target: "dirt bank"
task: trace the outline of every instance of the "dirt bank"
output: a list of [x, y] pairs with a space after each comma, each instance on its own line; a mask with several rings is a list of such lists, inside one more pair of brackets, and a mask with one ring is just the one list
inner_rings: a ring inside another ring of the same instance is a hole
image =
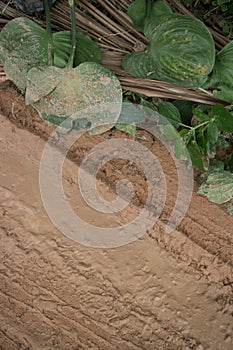
[[[155, 153], [159, 153], [170, 191], [161, 218], [150, 231], [134, 243], [115, 249], [99, 249], [89, 248], [68, 239], [52, 225], [42, 205], [38, 182], [38, 177], [41, 154], [52, 129], [42, 122], [31, 108], [26, 108], [22, 99], [9, 82], [1, 84], [0, 99], [1, 112], [0, 121], [0, 168], [0, 181], [1, 281], [0, 350], [28, 349], [32, 350], [119, 349], [185, 349], [207, 350], [232, 349], [233, 345], [233, 296], [232, 292], [233, 286], [232, 265], [233, 219], [220, 207], [211, 203], [194, 193], [189, 211], [177, 229], [169, 236], [163, 231], [173, 204], [177, 181], [169, 154], [160, 151], [161, 145], [144, 131], [138, 132], [137, 139]], [[98, 143], [106, 139], [123, 136], [118, 132], [109, 132], [104, 135], [92, 137], [86, 134], [71, 150], [64, 174], [64, 184], [68, 199], [75, 206], [79, 202], [79, 213], [90, 221], [106, 227], [111, 227], [115, 221], [111, 215], [98, 215], [89, 209], [78, 193], [75, 175], [84, 154]], [[125, 223], [129, 216], [136, 216], [145, 202], [145, 181], [139, 169], [117, 160], [104, 166], [99, 173], [97, 186], [106, 198], [113, 196], [114, 185], [119, 178], [126, 177], [135, 185], [136, 195], [128, 212], [117, 215], [117, 224]]]

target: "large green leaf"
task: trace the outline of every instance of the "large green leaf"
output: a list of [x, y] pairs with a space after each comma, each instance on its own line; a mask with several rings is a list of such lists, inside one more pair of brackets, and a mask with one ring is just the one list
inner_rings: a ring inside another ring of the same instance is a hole
[[164, 16], [172, 14], [173, 12], [171, 8], [167, 3], [162, 0], [156, 0], [152, 5], [151, 11], [151, 15], [150, 16], [155, 18], [156, 17], [160, 16]]
[[207, 196], [209, 200], [218, 204], [222, 204], [227, 202], [232, 199], [233, 195], [233, 174], [227, 171], [216, 171], [210, 174], [204, 184], [200, 186], [198, 193], [199, 194]]
[[145, 52], [133, 52], [135, 53], [130, 53], [126, 55], [123, 59], [122, 63], [122, 67], [130, 74], [135, 77], [142, 78], [152, 78], [154, 73], [155, 66], [152, 61], [151, 57]]
[[173, 13], [172, 10], [168, 4], [161, 0], [158, 0], [153, 3], [149, 17], [145, 19], [144, 32], [145, 36], [150, 40], [152, 36], [154, 31], [155, 31], [157, 26], [160, 22], [161, 18], [165, 16], [170, 15]]
[[213, 93], [214, 96], [223, 101], [228, 102], [232, 104], [233, 104], [233, 86], [229, 86], [226, 84], [220, 83], [222, 84], [217, 86], [218, 90], [214, 90]]
[[220, 104], [216, 104], [213, 108], [213, 111], [215, 115], [216, 122], [218, 126], [221, 131], [233, 133], [233, 116], [224, 106]]
[[142, 32], [143, 32], [144, 26], [144, 22], [146, 17], [147, 11], [147, 1], [145, 0], [135, 0], [128, 8], [128, 14], [132, 21], [135, 28], [136, 29]]
[[[74, 120], [77, 118], [87, 118], [90, 122], [93, 128], [97, 126], [95, 133], [101, 133], [112, 127], [117, 121], [121, 111], [122, 91], [120, 83], [114, 74], [106, 68], [94, 62], [86, 62], [73, 69], [62, 69], [55, 67], [34, 68], [29, 71], [28, 76], [26, 95], [26, 104], [32, 104], [40, 113], [60, 117], [70, 117]], [[41, 79], [42, 75], [47, 78], [44, 82], [45, 87], [41, 88]], [[51, 81], [56, 81], [54, 88], [50, 91], [52, 87]], [[79, 114], [79, 110], [84, 112]], [[101, 124], [104, 126], [97, 127]], [[88, 110], [86, 114], [84, 110]]]
[[[147, 29], [145, 32], [145, 25], [148, 29], [151, 25], [151, 23], [148, 27], [148, 22], [153, 22], [153, 29], [155, 23], [158, 23], [159, 19], [160, 16], [170, 14], [172, 13], [172, 10], [169, 5], [162, 0], [158, 0], [154, 2], [150, 0], [136, 0], [132, 2], [128, 8], [128, 14], [132, 21], [133, 21], [134, 27], [136, 29], [142, 32], [147, 33]], [[151, 4], [148, 3], [150, 2]]]
[[173, 15], [163, 17], [152, 36], [148, 49], [148, 53], [153, 60], [156, 66], [156, 71], [154, 75], [157, 79], [165, 81], [189, 88], [197, 88], [203, 85], [213, 68], [215, 59], [215, 47], [213, 38], [205, 25], [199, 20], [179, 14], [171, 14]]
[[66, 67], [67, 63], [68, 63], [71, 51], [71, 32], [69, 31], [61, 31], [63, 32], [59, 32], [53, 33], [53, 45], [54, 53], [53, 64], [57, 67], [62, 68]]
[[144, 29], [144, 35], [149, 39], [147, 40], [151, 40], [152, 37], [154, 32], [155, 32], [157, 28], [160, 23], [161, 19], [165, 18], [163, 17], [165, 16], [157, 16], [155, 17], [151, 17], [145, 22]]
[[89, 36], [81, 32], [77, 32], [76, 35], [76, 45], [75, 62], [75, 66], [77, 66], [82, 63], [87, 62], [93, 62], [100, 63], [101, 59], [101, 52], [99, 47], [97, 43], [92, 40]]
[[136, 125], [126, 124], [117, 123], [116, 125], [115, 123], [115, 129], [122, 131], [133, 136], [137, 135], [136, 134], [136, 130], [137, 131]]
[[2, 30], [0, 34], [0, 57], [4, 65], [4, 69], [8, 78], [16, 84], [20, 90], [24, 91], [26, 87], [26, 79], [27, 73], [32, 67], [39, 66], [44, 66], [48, 64], [48, 37], [45, 30], [34, 22], [26, 18], [20, 17], [9, 22]]
[[[89, 36], [81, 32], [76, 32], [76, 45], [75, 60], [74, 65], [75, 67], [84, 62], [93, 62], [100, 63], [101, 59], [101, 52], [97, 43], [92, 40]], [[58, 32], [53, 34], [54, 58], [54, 65], [58, 67], [63, 68], [67, 65], [69, 58], [71, 50], [71, 31], [64, 31]]]
[[215, 80], [220, 83], [223, 83], [229, 85], [233, 87], [233, 41], [230, 41], [221, 51], [220, 50], [216, 56], [216, 60], [214, 65], [212, 77]]
[[[3, 62], [5, 71], [9, 79], [13, 81], [20, 90], [24, 91], [26, 88], [26, 77], [28, 72], [31, 68], [40, 66], [43, 67], [48, 65], [49, 45], [49, 37], [45, 29], [41, 28], [38, 24], [26, 18], [20, 17], [9, 22], [3, 29], [0, 34], [0, 58]], [[75, 56], [75, 66], [86, 61], [99, 63], [101, 59], [101, 54], [98, 46], [89, 36], [77, 31], [76, 38], [76, 42], [77, 46]], [[71, 35], [70, 31], [56, 32], [52, 36], [52, 41], [53, 45], [52, 52], [52, 57], [54, 60], [54, 65], [61, 68], [65, 67], [68, 62], [71, 50]]]
[[214, 65], [213, 70], [207, 82], [206, 88], [212, 87], [217, 89], [212, 92], [216, 97], [224, 101], [228, 102], [233, 103], [233, 41], [230, 41], [221, 51], [220, 50], [216, 56], [215, 64]]
[[[32, 104], [37, 102], [43, 98], [49, 95], [61, 82], [61, 77], [60, 70], [55, 67], [33, 67], [28, 73], [27, 80], [26, 100], [26, 104]], [[49, 114], [55, 114], [50, 111]]]

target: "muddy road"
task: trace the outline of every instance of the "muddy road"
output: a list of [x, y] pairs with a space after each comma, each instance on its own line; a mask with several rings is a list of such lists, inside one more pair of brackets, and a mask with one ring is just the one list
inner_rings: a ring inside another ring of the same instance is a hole
[[[39, 169], [41, 156], [51, 128], [41, 121], [33, 110], [25, 106], [23, 100], [9, 82], [1, 83], [0, 96], [0, 269], [1, 288], [0, 293], [1, 310], [0, 315], [0, 350], [78, 350], [83, 349], [118, 350], [179, 350], [216, 350], [233, 348], [233, 218], [227, 215], [224, 209], [193, 193], [190, 208], [178, 228], [169, 235], [165, 232], [166, 221], [174, 201], [173, 193], [176, 188], [176, 178], [168, 159], [169, 155], [164, 152], [161, 161], [168, 180], [170, 195], [166, 202], [164, 211], [154, 227], [133, 243], [115, 249], [100, 249], [87, 247], [71, 240], [54, 227], [42, 205], [39, 184]], [[136, 185], [136, 195], [128, 211], [119, 213], [116, 220], [112, 215], [100, 215], [86, 205], [77, 189], [76, 173], [83, 155], [96, 144], [107, 138], [121, 137], [120, 133], [109, 132], [100, 136], [84, 135], [81, 144], [73, 146], [65, 165], [63, 183], [68, 200], [80, 216], [92, 223], [104, 227], [123, 224], [131, 217], [138, 215], [145, 200], [145, 182], [139, 170], [130, 168], [120, 160], [105, 165], [98, 176], [97, 187], [105, 198], [114, 198], [114, 184], [123, 174]], [[156, 152], [161, 146], [142, 130], [137, 136], [151, 151]]]

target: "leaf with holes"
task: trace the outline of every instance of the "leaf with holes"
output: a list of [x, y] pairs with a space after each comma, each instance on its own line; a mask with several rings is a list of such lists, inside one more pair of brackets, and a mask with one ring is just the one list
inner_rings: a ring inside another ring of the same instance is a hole
[[163, 17], [153, 34], [148, 49], [148, 53], [151, 57], [156, 67], [154, 75], [157, 79], [161, 80], [191, 89], [197, 88], [203, 85], [213, 68], [215, 60], [215, 47], [213, 38], [207, 27], [199, 20], [179, 14], [171, 14], [173, 15]]
[[[62, 69], [55, 67], [34, 68], [29, 71], [27, 79], [26, 100], [26, 104], [32, 104], [39, 112], [59, 117], [69, 117], [73, 120], [87, 118], [91, 124], [91, 128], [97, 128], [93, 133], [101, 133], [112, 127], [117, 121], [121, 111], [122, 97], [122, 89], [119, 81], [113, 73], [106, 68], [94, 62], [86, 62], [73, 69]], [[48, 77], [44, 83], [45, 85], [42, 89], [40, 83], [42, 75]], [[51, 81], [56, 81], [55, 87], [51, 90]]]
[[44, 66], [48, 64], [48, 35], [44, 29], [34, 22], [26, 18], [20, 17], [9, 22], [2, 30], [0, 34], [0, 58], [4, 65], [5, 72], [9, 79], [15, 83], [20, 90], [24, 91], [26, 87], [26, 79], [27, 73], [32, 67], [39, 66]]
[[[22, 17], [10, 21], [2, 30], [0, 34], [0, 58], [4, 65], [4, 69], [9, 79], [12, 80], [21, 91], [25, 91], [27, 82], [27, 74], [30, 69], [34, 67], [44, 67], [49, 65], [49, 54], [50, 50], [54, 61], [54, 65], [61, 68], [65, 67], [69, 59], [71, 48], [71, 32], [67, 31], [59, 32], [52, 34], [52, 47], [49, 41], [49, 35], [47, 31], [31, 20]], [[86, 61], [99, 63], [101, 59], [101, 54], [98, 46], [89, 36], [77, 31], [76, 38], [75, 66]]]
[[209, 175], [205, 183], [201, 185], [199, 189], [198, 194], [206, 196], [209, 200], [218, 204], [222, 204], [227, 202], [233, 198], [233, 174], [227, 171], [215, 171]]

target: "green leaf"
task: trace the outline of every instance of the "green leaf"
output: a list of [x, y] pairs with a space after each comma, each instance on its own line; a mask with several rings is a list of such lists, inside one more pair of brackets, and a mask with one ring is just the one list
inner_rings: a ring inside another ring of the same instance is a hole
[[224, 85], [231, 86], [233, 89], [233, 41], [230, 41], [221, 51], [220, 50], [216, 56], [215, 65], [214, 63], [213, 71], [211, 75], [211, 78], [213, 82], [218, 82], [214, 84], [218, 87], [218, 85]]
[[132, 21], [135, 29], [136, 29], [139, 31], [143, 32], [144, 26], [144, 22], [146, 17], [147, 11], [147, 9], [146, 0], [135, 0], [128, 8], [128, 14]]
[[[84, 62], [93, 62], [100, 63], [101, 59], [101, 52], [97, 43], [92, 40], [89, 36], [80, 32], [76, 32], [76, 42], [75, 63], [75, 67]], [[71, 31], [64, 31], [58, 32], [53, 34], [54, 59], [54, 65], [58, 67], [63, 68], [67, 65], [69, 58], [71, 50]]]
[[197, 143], [193, 140], [194, 141], [190, 141], [187, 146], [190, 156], [193, 166], [194, 166], [202, 172], [203, 172], [206, 170], [204, 166], [202, 155], [201, 151]]
[[193, 102], [184, 100], [175, 100], [172, 102], [176, 108], [178, 108], [179, 111], [181, 116], [182, 122], [187, 125], [190, 125], [191, 119], [193, 115]]
[[221, 83], [221, 85], [218, 85], [218, 90], [213, 90], [213, 95], [219, 99], [226, 102], [233, 103], [233, 86], [228, 86]]
[[178, 140], [176, 139], [180, 136], [178, 136], [176, 130], [172, 125], [173, 124], [166, 123], [168, 124], [160, 125], [159, 124], [159, 129], [164, 138], [169, 141], [173, 141]]
[[134, 77], [145, 78], [153, 78], [153, 75], [155, 71], [155, 66], [152, 61], [150, 56], [145, 52], [133, 52], [135, 53], [130, 53], [126, 55], [123, 59], [122, 63], [122, 67], [131, 75]]
[[61, 124], [69, 130], [73, 128], [73, 125], [72, 120], [71, 120], [66, 117], [58, 117], [54, 115], [48, 114], [47, 114], [44, 112], [39, 112], [40, 114], [41, 119], [44, 119], [42, 120], [47, 121], [52, 124], [56, 126], [60, 125]]
[[204, 150], [207, 151], [207, 147], [208, 147], [207, 145], [209, 140], [208, 139], [206, 136], [207, 136], [205, 130], [205, 126], [203, 127], [199, 127], [197, 131], [196, 132], [196, 137], [198, 145]]
[[199, 194], [207, 196], [209, 200], [218, 204], [222, 204], [227, 202], [232, 199], [233, 195], [233, 174], [227, 171], [218, 171], [216, 172], [210, 173], [206, 181], [200, 188], [198, 192]]
[[13, 81], [20, 90], [24, 91], [26, 87], [26, 80], [27, 72], [33, 67], [40, 66], [44, 66], [48, 64], [48, 37], [46, 31], [34, 22], [26, 18], [20, 17], [11, 21], [6, 25], [5, 25], [0, 34], [0, 57], [3, 62], [5, 72], [9, 79]]
[[198, 108], [194, 108], [193, 111], [193, 115], [200, 119], [200, 120], [205, 121], [209, 121], [209, 117], [199, 109]]
[[53, 62], [56, 67], [64, 68], [67, 65], [69, 58], [71, 50], [71, 32], [69, 31], [64, 31], [60, 32], [57, 32], [52, 34], [53, 40], [54, 58], [54, 62]]
[[[28, 72], [28, 77], [26, 95], [26, 102], [32, 105], [42, 113], [59, 117], [71, 117], [73, 120], [87, 118], [91, 125], [91, 129], [96, 128], [92, 133], [101, 133], [111, 128], [117, 121], [121, 112], [122, 92], [120, 82], [113, 73], [106, 68], [94, 62], [86, 62], [73, 69], [62, 69], [55, 67], [34, 68]], [[56, 81], [56, 86], [52, 91], [43, 97], [42, 96], [45, 92], [49, 92], [52, 80]], [[42, 89], [40, 85], [42, 75], [47, 76]], [[82, 113], [77, 113], [82, 110]]]
[[[43, 67], [48, 65], [49, 45], [49, 37], [45, 29], [41, 28], [38, 24], [26, 18], [20, 17], [9, 22], [2, 30], [0, 34], [0, 57], [3, 62], [5, 71], [9, 79], [12, 80], [21, 91], [25, 91], [27, 82], [27, 78], [26, 77], [29, 70], [34, 67]], [[75, 57], [75, 66], [86, 61], [99, 63], [101, 59], [101, 54], [98, 46], [89, 36], [77, 31], [76, 37], [77, 47]], [[54, 65], [61, 68], [65, 67], [68, 62], [71, 50], [71, 31], [63, 31], [52, 34], [52, 36]]]
[[213, 110], [215, 117], [216, 123], [218, 127], [221, 131], [233, 133], [233, 116], [224, 106], [220, 104], [215, 104], [217, 105], [213, 106]]
[[224, 136], [225, 135], [221, 135], [221, 133], [218, 137], [218, 139], [216, 145], [216, 146], [224, 148], [227, 147], [229, 147], [229, 143]]
[[[27, 84], [29, 88], [27, 89], [25, 99], [27, 105], [32, 104], [39, 101], [42, 98], [48, 95], [59, 85], [61, 81], [60, 72], [53, 67], [35, 67], [31, 69], [30, 70], [27, 76]], [[54, 113], [50, 113], [48, 114], [52, 114]]]
[[203, 85], [213, 68], [215, 59], [215, 46], [213, 38], [207, 27], [199, 20], [179, 14], [174, 14], [163, 17], [153, 34], [148, 47], [148, 52], [156, 66], [156, 70], [154, 76], [159, 80], [161, 80], [181, 86], [192, 89], [198, 88]]
[[101, 61], [101, 52], [99, 47], [97, 43], [90, 38], [91, 37], [81, 32], [77, 32], [76, 35], [76, 45], [75, 62], [75, 66], [77, 66], [82, 63], [87, 62], [93, 62], [100, 63]]
[[147, 116], [148, 115], [145, 116], [144, 114], [147, 114], [148, 108], [142, 108], [140, 105], [131, 103], [132, 102], [125, 102], [122, 104], [122, 108], [121, 113], [117, 122], [119, 124], [131, 125], [135, 125], [139, 124], [143, 122]]
[[177, 129], [182, 122], [179, 110], [171, 103], [169, 102], [164, 102], [159, 104], [158, 105], [158, 112], [162, 115]]
[[150, 40], [151, 39], [153, 34], [161, 20], [161, 18], [167, 15], [171, 15], [173, 13], [172, 10], [168, 4], [161, 0], [158, 0], [154, 2], [151, 9], [151, 13], [148, 18], [145, 19], [144, 32], [145, 36]]
[[183, 128], [183, 130], [182, 128], [179, 132], [179, 134], [184, 140], [188, 139], [190, 141], [191, 139], [189, 138], [194, 136], [193, 135], [191, 131], [190, 130], [190, 129]]
[[122, 131], [133, 136], [137, 135], [136, 134], [136, 125], [128, 124], [124, 124], [118, 123], [115, 125], [115, 129]]
[[162, 0], [158, 0], [153, 3], [151, 11], [151, 17], [163, 16], [170, 15], [173, 13], [173, 12], [170, 6]]
[[215, 172], [220, 171], [224, 171], [224, 164], [223, 162], [216, 159], [211, 159], [210, 162], [209, 169], [208, 167], [208, 172], [209, 174]]
[[216, 143], [218, 139], [219, 133], [217, 125], [214, 123], [209, 123], [206, 128], [207, 138], [212, 144], [216, 144]]
[[181, 137], [177, 137], [177, 138], [174, 143], [174, 150], [176, 158], [180, 159], [181, 158], [189, 159], [189, 157], [187, 153], [188, 152], [187, 149], [185, 142], [183, 141]]
[[148, 18], [145, 22], [144, 31], [144, 35], [148, 38], [146, 39], [151, 40], [155, 31], [156, 31], [158, 27], [163, 16], [155, 16], [157, 17], [152, 17]]

